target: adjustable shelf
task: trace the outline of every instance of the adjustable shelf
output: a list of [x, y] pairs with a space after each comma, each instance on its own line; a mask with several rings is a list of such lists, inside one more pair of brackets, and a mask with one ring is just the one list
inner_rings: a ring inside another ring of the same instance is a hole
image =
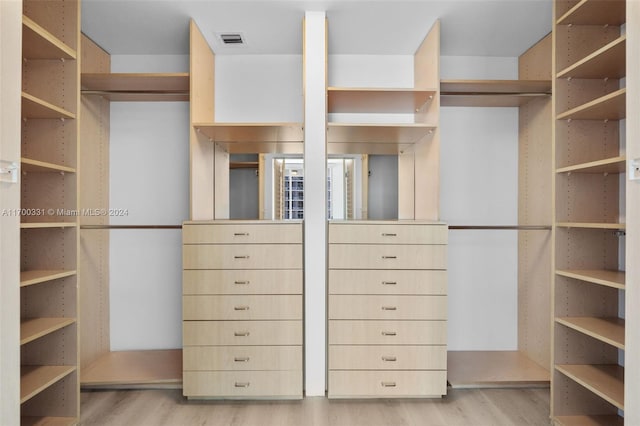
[[625, 118], [626, 112], [626, 89], [623, 88], [584, 104], [567, 111], [557, 116], [558, 120], [568, 119], [577, 120], [617, 120]]
[[30, 229], [53, 228], [69, 228], [76, 227], [76, 222], [35, 222], [31, 223], [23, 222], [19, 224], [21, 229]]
[[556, 273], [558, 275], [580, 280], [595, 284], [606, 286], [619, 289], [625, 289], [625, 271], [601, 270], [557, 270]]
[[20, 287], [24, 287], [71, 276], [76, 275], [76, 270], [32, 270], [30, 271], [24, 271], [20, 272]]
[[20, 404], [30, 399], [70, 374], [76, 370], [76, 366], [21, 366]]
[[562, 426], [624, 426], [624, 420], [622, 417], [614, 415], [579, 415], [577, 416], [558, 416], [553, 419], [557, 425]]
[[551, 80], [442, 80], [440, 87], [441, 106], [478, 107], [518, 107], [536, 98], [549, 96], [551, 92]]
[[429, 124], [413, 123], [392, 124], [364, 123], [328, 123], [327, 141], [330, 143], [365, 143], [369, 144], [373, 143], [392, 144], [415, 144], [434, 131], [437, 127]]
[[73, 426], [78, 424], [78, 419], [74, 417], [21, 417], [21, 426]]
[[626, 72], [626, 36], [622, 36], [601, 48], [579, 61], [563, 70], [557, 74], [557, 78], [582, 78], [586, 79], [607, 78], [621, 78], [625, 76]]
[[302, 143], [304, 136], [302, 123], [211, 123], [194, 123], [193, 125], [196, 131], [208, 137], [210, 141], [224, 146], [229, 153], [269, 153], [273, 152], [286, 153], [303, 153]]
[[624, 173], [626, 170], [626, 156], [619, 156], [611, 158], [565, 167], [557, 169], [555, 173], [563, 173], [568, 172], [597, 174], [602, 173]]
[[77, 169], [65, 166], [32, 159], [21, 157], [21, 167], [23, 172], [45, 172], [43, 173], [52, 172], [64, 172], [75, 173]]
[[76, 322], [74, 318], [30, 318], [21, 320], [20, 333], [20, 344], [23, 345], [61, 329]]
[[618, 318], [575, 317], [562, 317], [554, 319], [556, 322], [565, 326], [623, 350], [625, 349], [625, 320]]
[[358, 88], [328, 87], [328, 113], [414, 113], [419, 111], [436, 96], [437, 89], [431, 89], [425, 90], [409, 88], [405, 89], [389, 88]]
[[230, 162], [229, 164], [229, 168], [232, 169], [258, 169], [259, 167], [259, 163], [257, 162]]
[[38, 98], [25, 92], [21, 92], [22, 102], [22, 117], [29, 119], [75, 119], [75, 114], [41, 99]]
[[582, 0], [558, 19], [557, 20], [557, 25], [567, 25], [571, 24], [578, 25], [620, 25], [625, 22], [625, 5], [624, 1]]
[[617, 365], [608, 365], [604, 364], [598, 365], [588, 365], [567, 364], [563, 365], [556, 365], [556, 370], [592, 392], [619, 409], [624, 411], [624, 368]]
[[567, 222], [560, 222], [555, 225], [563, 228], [573, 228], [596, 229], [601, 229], [624, 230], [626, 227], [626, 225], [622, 223], [589, 223]]
[[81, 75], [82, 93], [89, 95], [100, 95], [112, 101], [189, 101], [189, 73], [83, 73]]
[[28, 17], [23, 15], [22, 19], [23, 57], [26, 59], [76, 59], [76, 51], [67, 45]]

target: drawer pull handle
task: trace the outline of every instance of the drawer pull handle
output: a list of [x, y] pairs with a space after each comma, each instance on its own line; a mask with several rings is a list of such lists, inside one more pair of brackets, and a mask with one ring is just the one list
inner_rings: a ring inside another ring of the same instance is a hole
[[381, 385], [384, 387], [396, 387], [396, 382], [381, 382]]
[[396, 332], [392, 331], [382, 331], [382, 335], [385, 336], [396, 336], [397, 334]]
[[393, 311], [397, 310], [397, 307], [393, 306], [382, 306], [382, 310], [389, 311]]
[[393, 281], [382, 281], [382, 285], [397, 285], [397, 282]]
[[250, 281], [246, 280], [248, 281], [235, 281], [234, 284], [239, 285], [246, 285], [250, 284]]
[[381, 235], [384, 237], [394, 237], [398, 235], [395, 233], [382, 233]]
[[385, 362], [396, 362], [397, 360], [398, 359], [394, 356], [382, 356], [382, 360]]
[[235, 357], [234, 360], [236, 362], [247, 362], [251, 359], [248, 357]]
[[397, 259], [397, 256], [382, 256], [382, 259]]
[[238, 256], [234, 256], [234, 259], [249, 259], [250, 256], [248, 255], [242, 255]]
[[246, 388], [250, 386], [250, 382], [235, 382], [235, 387], [240, 388]]
[[234, 310], [239, 311], [247, 311], [251, 308], [248, 306], [236, 306], [235, 305]]
[[239, 337], [246, 337], [250, 335], [250, 333], [249, 331], [246, 331], [242, 332], [234, 332], [234, 336]]
[[234, 236], [249, 236], [249, 233], [247, 232], [238, 232], [234, 233]]

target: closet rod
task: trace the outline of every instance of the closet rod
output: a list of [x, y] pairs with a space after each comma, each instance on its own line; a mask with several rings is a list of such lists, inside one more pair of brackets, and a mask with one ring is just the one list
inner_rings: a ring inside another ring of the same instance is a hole
[[542, 97], [551, 96], [551, 93], [529, 92], [482, 92], [478, 91], [466, 92], [448, 91], [444, 91], [439, 94], [442, 96], [484, 96], [507, 97], [517, 96], [528, 97]]
[[108, 95], [112, 94], [135, 95], [143, 94], [148, 95], [187, 95], [190, 93], [187, 91], [173, 91], [151, 90], [153, 91], [143, 90], [86, 90], [81, 90], [81, 94], [90, 95]]
[[90, 229], [94, 230], [109, 229], [182, 229], [182, 225], [81, 225], [79, 229]]
[[486, 226], [468, 225], [450, 225], [447, 227], [451, 230], [550, 230], [553, 228], [551, 226], [539, 225], [491, 225]]

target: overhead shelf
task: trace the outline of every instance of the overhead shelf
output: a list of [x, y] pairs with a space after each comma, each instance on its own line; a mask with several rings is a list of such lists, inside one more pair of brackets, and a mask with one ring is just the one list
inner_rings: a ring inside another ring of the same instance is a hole
[[555, 319], [556, 322], [620, 349], [625, 349], [625, 320], [618, 318], [577, 317], [561, 317]]
[[362, 143], [373, 144], [377, 143], [386, 144], [414, 144], [419, 142], [428, 135], [433, 133], [437, 126], [427, 124], [415, 123], [384, 124], [372, 123], [334, 123], [328, 123], [327, 140], [330, 143]]
[[555, 423], [560, 426], [624, 426], [624, 420], [622, 417], [614, 415], [579, 415], [577, 416], [558, 416], [554, 417]]
[[23, 15], [22, 20], [22, 43], [23, 49], [22, 54], [24, 59], [76, 59], [76, 51], [67, 45], [27, 16]]
[[572, 172], [579, 173], [597, 174], [602, 173], [624, 173], [626, 170], [626, 156], [619, 156], [611, 158], [575, 165], [560, 168], [555, 171], [558, 173]]
[[189, 73], [83, 73], [81, 77], [82, 93], [100, 95], [112, 101], [189, 101]]
[[210, 139], [210, 141], [222, 145], [230, 153], [302, 153], [304, 135], [302, 123], [193, 123], [196, 130]]
[[574, 228], [597, 229], [601, 229], [624, 230], [626, 227], [626, 225], [622, 223], [597, 223], [593, 222], [589, 223], [567, 222], [560, 222], [556, 224], [558, 227], [569, 228]]
[[582, 78], [586, 79], [607, 78], [623, 78], [626, 74], [626, 36], [622, 36], [601, 48], [572, 65], [566, 68], [557, 74], [557, 78]]
[[437, 93], [436, 89], [425, 90], [415, 89], [373, 88], [356, 88], [328, 87], [328, 113], [413, 113], [423, 109], [426, 104], [430, 102]]
[[620, 289], [625, 289], [625, 271], [603, 270], [556, 270], [556, 274], [570, 278], [576, 279], [592, 283]]
[[23, 403], [75, 371], [76, 366], [21, 366], [20, 402]]
[[41, 229], [50, 228], [67, 228], [76, 227], [77, 224], [74, 222], [24, 222], [20, 223], [20, 229], [38, 229], [43, 228]]
[[22, 319], [20, 327], [20, 344], [23, 345], [54, 332], [74, 323], [75, 323], [75, 318], [30, 318], [28, 319]]
[[562, 365], [556, 365], [556, 370], [563, 374], [592, 392], [619, 409], [624, 411], [624, 368], [617, 365], [587, 365], [566, 364]]
[[77, 171], [73, 168], [56, 164], [40, 161], [22, 157], [21, 160], [21, 167], [23, 172], [63, 172], [75, 173]]
[[256, 160], [256, 162], [230, 162], [229, 164], [229, 168], [232, 169], [257, 169], [259, 168], [259, 164]]
[[21, 426], [74, 426], [78, 424], [78, 419], [74, 417], [54, 417], [49, 416], [45, 417], [21, 417]]
[[22, 102], [22, 117], [29, 119], [75, 119], [75, 114], [25, 92], [21, 92]]
[[442, 80], [440, 88], [441, 106], [480, 107], [517, 107], [537, 98], [550, 96], [552, 84], [550, 80]]
[[623, 88], [562, 113], [557, 116], [558, 120], [568, 119], [579, 120], [615, 120], [624, 119], [626, 115], [626, 88]]
[[579, 25], [620, 25], [624, 23], [626, 18], [625, 1], [586, 0], [582, 0], [557, 20], [557, 25], [566, 25], [570, 24]]
[[20, 287], [23, 287], [33, 285], [66, 277], [75, 275], [77, 271], [73, 270], [32, 270], [28, 271], [20, 271]]

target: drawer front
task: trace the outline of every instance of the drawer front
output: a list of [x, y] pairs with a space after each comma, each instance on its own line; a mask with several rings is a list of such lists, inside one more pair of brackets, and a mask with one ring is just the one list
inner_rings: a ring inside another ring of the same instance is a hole
[[248, 224], [234, 223], [216, 223], [212, 224], [185, 224], [183, 227], [183, 244], [206, 244], [210, 243], [241, 244], [284, 243], [298, 244], [302, 244], [302, 227], [301, 223], [284, 224], [280, 223]]
[[183, 269], [298, 269], [302, 268], [302, 244], [275, 244], [241, 245], [228, 244], [224, 245], [183, 245]]
[[302, 398], [302, 370], [297, 371], [223, 371], [197, 372], [187, 371], [183, 373], [183, 392], [185, 396], [196, 398], [217, 397], [227, 397], [246, 398], [257, 397]]
[[446, 295], [447, 289], [447, 271], [439, 270], [422, 270], [418, 271], [404, 270], [329, 270], [329, 294], [389, 294], [434, 295]]
[[330, 345], [447, 345], [447, 321], [357, 321], [331, 320], [329, 324], [328, 337]]
[[184, 295], [183, 300], [183, 320], [298, 320], [302, 319], [302, 295]]
[[184, 346], [196, 346], [219, 345], [223, 346], [270, 345], [301, 345], [303, 332], [302, 321], [296, 321], [183, 321], [183, 340]]
[[447, 245], [377, 245], [363, 244], [359, 245], [343, 244], [331, 244], [329, 248], [329, 268], [336, 269], [446, 269]]
[[447, 353], [446, 346], [382, 346], [360, 345], [356, 346], [340, 345], [330, 345], [329, 350], [329, 370], [446, 370], [447, 362]]
[[446, 394], [446, 371], [329, 371], [329, 384], [328, 389], [330, 398], [351, 397], [414, 397], [440, 396]]
[[216, 370], [231, 371], [256, 370], [302, 370], [302, 346], [296, 346], [190, 346], [183, 349], [183, 371], [212, 371]]
[[302, 294], [303, 273], [301, 269], [292, 270], [183, 270], [183, 295], [223, 294]]
[[329, 295], [329, 319], [373, 319], [396, 320], [447, 320], [447, 296], [377, 295]]
[[389, 244], [447, 244], [448, 230], [447, 225], [439, 224], [435, 225], [417, 224], [341, 224], [329, 223], [329, 243]]

